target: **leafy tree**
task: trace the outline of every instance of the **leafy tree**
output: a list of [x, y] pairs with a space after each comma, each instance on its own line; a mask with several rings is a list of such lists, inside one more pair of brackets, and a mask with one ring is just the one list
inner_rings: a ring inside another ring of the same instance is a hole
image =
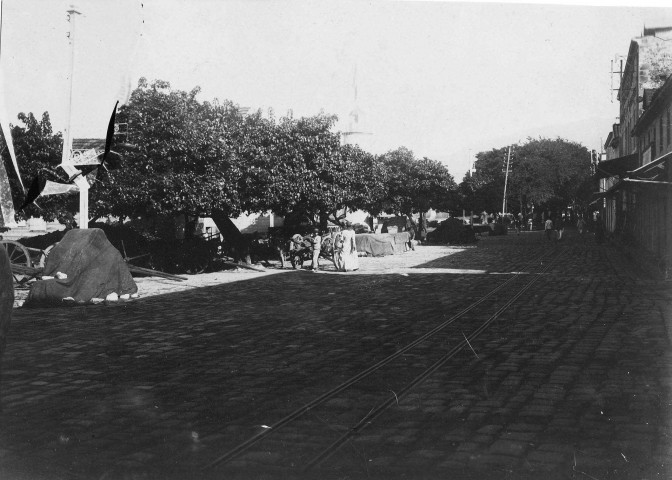
[[[590, 155], [587, 149], [580, 144], [563, 139], [531, 138], [525, 144], [514, 146], [507, 186], [507, 210], [516, 211], [525, 211], [528, 204], [546, 209], [557, 210], [568, 206], [585, 202], [589, 199]], [[496, 212], [501, 211], [504, 190], [506, 159], [508, 152], [508, 146], [481, 153], [476, 154], [475, 172], [465, 176], [460, 186], [461, 204], [466, 210]]]
[[129, 141], [139, 148], [124, 155], [125, 167], [111, 172], [91, 200], [91, 211], [94, 216], [114, 215], [123, 218], [147, 215], [184, 214], [191, 216], [208, 216], [216, 209], [234, 217], [242, 211], [242, 205], [238, 185], [243, 172], [240, 158], [231, 142], [226, 140], [228, 131], [239, 129], [243, 118], [231, 103], [207, 102], [202, 103], [197, 100], [198, 87], [189, 92], [172, 90], [168, 82], [158, 80], [150, 85], [142, 78], [127, 105], [121, 106], [117, 120], [128, 125]]
[[[18, 118], [21, 124], [12, 126], [11, 131], [19, 168], [24, 186], [28, 188], [38, 174], [46, 179], [67, 184], [67, 177], [63, 171], [57, 168], [61, 161], [63, 139], [60, 133], [54, 134], [48, 113], [44, 112], [39, 121], [32, 113], [19, 113]], [[41, 216], [48, 221], [57, 220], [67, 225], [73, 225], [75, 221], [75, 214], [78, 210], [78, 198], [76, 193], [71, 195], [57, 195], [42, 197], [35, 204], [28, 206], [23, 212], [17, 212], [19, 217], [26, 218], [33, 216]], [[1, 147], [3, 160], [10, 179], [10, 184], [14, 201], [15, 209], [19, 208], [23, 202], [25, 196], [11, 166], [11, 160], [3, 142]]]
[[510, 193], [509, 199], [518, 199], [519, 204], [532, 203], [546, 209], [557, 210], [572, 205], [582, 204], [589, 200], [590, 192], [586, 190], [587, 181], [590, 177], [590, 154], [587, 148], [578, 143], [565, 140], [560, 138], [552, 139], [542, 138], [538, 139], [528, 139], [527, 143], [517, 148], [513, 170], [509, 177]]
[[337, 119], [333, 116], [317, 115], [318, 116], [297, 119], [285, 118], [267, 132], [274, 136], [260, 149], [255, 145], [256, 154], [252, 159], [252, 164], [259, 165], [259, 169], [248, 173], [254, 174], [250, 181], [256, 183], [257, 187], [250, 193], [257, 193], [258, 201], [249, 205], [251, 211], [271, 210], [281, 215], [292, 213], [304, 215], [310, 219], [322, 218], [324, 220], [337, 209], [337, 205], [342, 196], [343, 173], [339, 151], [339, 135], [330, 130]]
[[440, 162], [424, 157], [414, 163], [414, 212], [424, 212], [430, 209], [442, 211], [449, 211], [456, 207], [457, 186], [452, 176], [444, 165]]
[[439, 162], [426, 158], [417, 160], [409, 149], [401, 147], [384, 155], [382, 159], [385, 170], [385, 184], [387, 188], [386, 196], [381, 199], [381, 210], [391, 213], [410, 216], [414, 213], [424, 212], [431, 208], [448, 210], [455, 207], [454, 200], [457, 187], [452, 177], [445, 166]]
[[460, 207], [468, 211], [481, 212], [496, 212], [501, 210], [503, 197], [504, 181], [504, 174], [501, 169], [505, 166], [508, 147], [504, 147], [476, 154], [475, 170], [473, 174], [467, 174], [460, 185], [459, 189], [460, 195]]
[[339, 134], [331, 131], [336, 117], [323, 115], [299, 119], [285, 118], [278, 121], [262, 118], [260, 111], [243, 118], [231, 102], [197, 102], [198, 89], [186, 92], [172, 90], [167, 82], [157, 81], [150, 85], [142, 79], [138, 88], [133, 92], [129, 104], [120, 109], [118, 121], [128, 123], [129, 141], [139, 146], [139, 150], [126, 155], [125, 168], [111, 173], [105, 187], [95, 199], [95, 214], [134, 217], [146, 214], [186, 214], [192, 216], [236, 216], [244, 211], [251, 213], [269, 211], [282, 215], [293, 213], [326, 222], [327, 217], [337, 222], [340, 209], [349, 206], [357, 207], [371, 196], [360, 191], [361, 180], [373, 164], [364, 152], [347, 150], [341, 153]]
[[341, 205], [351, 211], [363, 210], [374, 216], [380, 214], [383, 210], [382, 199], [386, 198], [388, 191], [388, 173], [382, 159], [362, 150], [359, 146], [345, 145], [339, 150], [344, 162], [344, 170], [348, 183], [348, 189], [344, 193]]
[[374, 209], [376, 200], [381, 195], [382, 187], [379, 165], [374, 157], [358, 147], [340, 145], [340, 135], [332, 130], [336, 117], [323, 115], [298, 119], [284, 118], [277, 124], [271, 119], [263, 119], [257, 116], [245, 123], [245, 138], [251, 140], [241, 151], [247, 169], [242, 180], [247, 199], [244, 203], [246, 211], [257, 212], [269, 210], [281, 215], [294, 215], [325, 224], [329, 220], [335, 223], [343, 222], [347, 209]]

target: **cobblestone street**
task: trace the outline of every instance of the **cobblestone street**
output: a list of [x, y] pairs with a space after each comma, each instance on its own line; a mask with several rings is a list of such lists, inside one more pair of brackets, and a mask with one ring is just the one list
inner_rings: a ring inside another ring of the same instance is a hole
[[[640, 263], [611, 245], [596, 245], [591, 237], [569, 230], [561, 242], [546, 242], [541, 231], [482, 238], [474, 248], [422, 247], [398, 257], [362, 258], [360, 271], [349, 274], [289, 270], [180, 292], [153, 296], [125, 304], [54, 309], [15, 309], [2, 378], [0, 425], [0, 478], [11, 480], [93, 479], [327, 478], [340, 479], [672, 479], [672, 352], [670, 342], [672, 291], [670, 284], [653, 279]], [[415, 347], [311, 408], [302, 407], [390, 356], [488, 295], [485, 300]], [[392, 402], [373, 419], [350, 431], [383, 402]], [[221, 462], [217, 459], [257, 435], [258, 439]], [[405, 388], [436, 362], [442, 363], [422, 381]], [[443, 356], [465, 339], [467, 344], [448, 359]], [[351, 431], [338, 449], [328, 447]], [[470, 336], [487, 320], [487, 327], [477, 336]], [[312, 462], [325, 450], [330, 452], [318, 462]], [[298, 411], [292, 420], [272, 426]]]

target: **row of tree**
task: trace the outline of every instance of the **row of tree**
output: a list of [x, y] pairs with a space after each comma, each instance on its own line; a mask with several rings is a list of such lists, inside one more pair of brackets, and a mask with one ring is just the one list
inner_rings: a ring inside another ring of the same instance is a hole
[[[377, 157], [356, 146], [341, 145], [339, 133], [332, 130], [337, 117], [327, 115], [299, 118], [265, 118], [259, 112], [244, 116], [232, 102], [197, 101], [198, 88], [188, 92], [171, 89], [167, 82], [157, 81], [151, 84], [142, 79], [127, 104], [121, 107], [115, 119], [126, 127], [112, 149], [131, 143], [135, 148], [123, 150], [123, 167], [113, 170], [99, 169], [95, 184], [90, 191], [90, 213], [93, 218], [112, 216], [124, 219], [155, 215], [211, 216], [215, 212], [236, 218], [240, 213], [272, 211], [280, 215], [297, 214], [322, 223], [343, 221], [346, 210], [362, 209], [374, 215], [384, 212], [409, 215], [432, 208], [447, 210], [453, 201], [457, 186], [444, 164], [427, 158], [416, 159], [412, 152], [403, 147]], [[37, 173], [58, 182], [62, 134], [53, 132], [46, 112], [39, 121], [31, 114], [19, 114], [22, 125], [13, 126], [13, 136], [25, 183], [29, 184]], [[28, 207], [25, 213], [72, 224], [77, 205], [74, 197], [53, 196], [39, 199], [37, 207]], [[20, 205], [23, 195], [14, 181], [15, 204]]]
[[[443, 163], [426, 158], [417, 158], [404, 146], [377, 157], [353, 145], [341, 145], [340, 133], [332, 131], [337, 117], [322, 114], [311, 117], [277, 119], [262, 116], [261, 112], [245, 115], [230, 101], [198, 101], [198, 87], [189, 92], [171, 89], [169, 82], [141, 80], [126, 104], [117, 113], [117, 122], [125, 126], [112, 150], [131, 144], [135, 147], [123, 150], [123, 167], [114, 170], [100, 169], [90, 193], [90, 213], [93, 218], [111, 216], [123, 219], [157, 215], [211, 216], [215, 214], [235, 217], [244, 212], [255, 213], [271, 211], [279, 215], [297, 214], [322, 223], [343, 221], [347, 210], [364, 210], [375, 216], [381, 213], [408, 215], [433, 209], [444, 211], [479, 211], [497, 212], [501, 210], [507, 147], [477, 154], [474, 173], [468, 172], [459, 187]], [[529, 139], [527, 143], [516, 147], [508, 182], [509, 199], [515, 210], [525, 211], [527, 206], [568, 205], [587, 201], [590, 190], [590, 154], [584, 146], [564, 140]], [[48, 112], [39, 120], [31, 114], [21, 114], [12, 134], [25, 185], [38, 175], [56, 181], [68, 181], [57, 167], [61, 160], [62, 135], [52, 131]], [[48, 220], [56, 219], [72, 225], [77, 207], [76, 195], [43, 197], [23, 212], [24, 216], [39, 215]], [[16, 205], [20, 205], [24, 195], [14, 177], [12, 185]]]

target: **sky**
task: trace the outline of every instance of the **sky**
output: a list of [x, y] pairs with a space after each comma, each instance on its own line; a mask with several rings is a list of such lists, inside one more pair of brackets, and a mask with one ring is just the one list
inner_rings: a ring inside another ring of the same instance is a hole
[[0, 80], [11, 124], [19, 112], [49, 113], [56, 132], [67, 127], [71, 48], [67, 34], [72, 28], [66, 13], [72, 3], [81, 14], [75, 16], [71, 124], [74, 138], [103, 138], [116, 99], [122, 96], [126, 85], [136, 86], [138, 78], [168, 80], [173, 88], [188, 91], [200, 86], [199, 100], [226, 99], [279, 118], [290, 113], [295, 117], [324, 113], [338, 115], [337, 131], [349, 131], [349, 112], [360, 111], [359, 144], [376, 155], [404, 146], [417, 156], [443, 161], [458, 183], [472, 164], [476, 153], [539, 137], [564, 138], [599, 151], [619, 113], [615, 92], [619, 76], [611, 74], [612, 61], [627, 55], [631, 38], [641, 35], [643, 27], [672, 26], [672, 8], [660, 8], [662, 2], [646, 1], [633, 6], [618, 2], [494, 3], [436, 1], [155, 0], [2, 0], [2, 39], [0, 55]]

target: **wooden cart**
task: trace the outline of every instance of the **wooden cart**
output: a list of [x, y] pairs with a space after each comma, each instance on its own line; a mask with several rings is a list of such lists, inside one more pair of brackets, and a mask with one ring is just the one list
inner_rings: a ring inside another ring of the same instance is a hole
[[43, 269], [49, 252], [53, 248], [54, 244], [44, 250], [35, 248], [27, 247], [17, 241], [7, 240], [0, 240], [0, 242], [7, 252], [10, 262], [14, 279], [16, 283], [20, 285], [35, 277], [39, 276]]

